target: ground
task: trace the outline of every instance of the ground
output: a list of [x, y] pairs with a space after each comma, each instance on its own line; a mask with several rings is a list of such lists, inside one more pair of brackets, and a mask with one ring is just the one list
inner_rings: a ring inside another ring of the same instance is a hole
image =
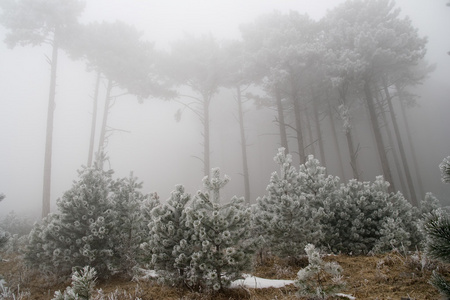
[[[357, 299], [374, 300], [413, 300], [436, 300], [441, 298], [438, 292], [428, 283], [432, 270], [438, 269], [441, 273], [450, 274], [450, 268], [434, 261], [429, 260], [420, 253], [403, 254], [399, 252], [392, 252], [387, 254], [368, 256], [358, 256], [332, 255], [324, 257], [324, 260], [334, 261], [340, 264], [344, 271], [343, 275], [347, 284], [342, 293], [353, 296]], [[232, 289], [215, 295], [197, 293], [189, 290], [159, 285], [155, 282], [147, 280], [131, 281], [117, 277], [106, 281], [99, 281], [95, 289], [102, 289], [104, 294], [112, 293], [116, 290], [123, 294], [125, 290], [134, 300], [136, 296], [142, 299], [179, 299], [187, 300], [192, 299], [207, 300], [216, 299], [220, 300], [231, 299], [265, 300], [274, 299], [284, 300], [293, 299], [300, 299], [295, 296], [296, 290], [295, 286], [291, 285], [279, 288], [273, 288], [253, 289], [244, 287]], [[12, 288], [20, 286], [20, 291], [29, 291], [30, 295], [23, 299], [47, 300], [52, 298], [55, 290], [64, 290], [70, 283], [69, 279], [56, 284], [56, 279], [49, 279], [34, 271], [26, 269], [19, 255], [2, 253], [3, 260], [0, 264], [0, 272], [8, 283], [8, 286]], [[256, 262], [253, 275], [264, 278], [277, 279], [295, 279], [296, 273], [306, 262], [290, 262], [271, 257], [266, 257], [263, 262]], [[130, 299], [124, 296], [120, 296], [116, 299]]]

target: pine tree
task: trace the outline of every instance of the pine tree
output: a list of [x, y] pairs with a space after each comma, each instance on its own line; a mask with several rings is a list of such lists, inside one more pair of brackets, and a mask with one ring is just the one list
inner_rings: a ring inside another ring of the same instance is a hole
[[[309, 265], [298, 272], [295, 284], [299, 289], [297, 296], [316, 297], [319, 299], [328, 299], [329, 296], [334, 296], [338, 290], [344, 287], [345, 283], [341, 275], [343, 270], [341, 266], [335, 262], [327, 262], [323, 261], [318, 250], [312, 244], [308, 244], [305, 248], [306, 256], [307, 254]], [[310, 299], [317, 299], [315, 298], [307, 298]]]
[[[268, 194], [257, 199], [256, 210], [253, 220], [255, 226], [262, 235], [268, 248], [282, 257], [290, 257], [294, 259], [303, 254], [306, 244], [323, 240], [322, 226], [319, 219], [323, 216], [323, 210], [318, 204], [326, 197], [327, 191], [335, 179], [325, 180], [324, 168], [318, 167], [318, 161], [311, 156], [298, 172], [292, 165], [291, 155], [284, 153], [284, 148], [280, 148], [274, 159], [280, 167], [280, 173], [273, 172], [267, 190]], [[319, 178], [323, 180], [319, 182]]]
[[[0, 249], [2, 249], [7, 243], [9, 239], [9, 235], [8, 232], [7, 232], [0, 227]], [[1, 193], [0, 194], [0, 203], [5, 197], [5, 195]]]
[[219, 169], [212, 169], [212, 177], [206, 176], [203, 181], [206, 192], [200, 192], [191, 200], [191, 196], [185, 193], [183, 186], [178, 185], [166, 204], [155, 207], [152, 211], [152, 220], [149, 224], [150, 240], [141, 247], [151, 255], [151, 266], [153, 266], [162, 280], [174, 284], [183, 284], [197, 290], [216, 291], [226, 288], [232, 281], [240, 277], [243, 271], [249, 270], [255, 249], [255, 240], [251, 239], [250, 214], [250, 209], [243, 198], [233, 197], [229, 204], [220, 204], [220, 191], [230, 179], [226, 177], [221, 179]]
[[323, 220], [325, 229], [327, 233], [327, 243], [333, 252], [340, 252], [358, 254], [372, 251], [379, 252], [388, 251], [394, 248], [416, 246], [421, 238], [417, 235], [418, 225], [414, 209], [403, 196], [400, 192], [394, 194], [388, 192], [389, 183], [385, 181], [382, 176], [378, 176], [374, 182], [360, 182], [356, 180], [351, 180], [345, 185], [341, 185], [338, 195], [326, 204], [327, 218]]
[[30, 240], [25, 257], [29, 265], [47, 273], [60, 274], [70, 273], [73, 266], [90, 266], [95, 268], [99, 277], [106, 277], [118, 272], [129, 272], [134, 265], [143, 232], [144, 223], [139, 213], [140, 204], [144, 197], [137, 190], [140, 186], [132, 176], [128, 179], [112, 180], [113, 170], [103, 171], [101, 163], [97, 162], [91, 167], [83, 167], [79, 172], [79, 178], [74, 183], [71, 189], [64, 193], [63, 197], [57, 201], [58, 212], [50, 214], [34, 227], [30, 234]]
[[90, 268], [89, 266], [85, 266], [82, 270], [73, 269], [72, 278], [72, 282], [71, 286], [66, 288], [66, 289], [62, 294], [60, 291], [56, 291], [52, 300], [88, 300], [93, 298], [91, 298], [96, 281], [96, 272], [94, 268]]
[[[112, 239], [113, 249], [115, 256], [120, 257], [117, 267], [119, 271], [123, 273], [130, 272], [134, 266], [136, 266], [141, 258], [142, 254], [140, 249], [140, 245], [144, 240], [148, 239], [148, 234], [147, 225], [150, 219], [147, 218], [141, 209], [144, 204], [151, 205], [150, 203], [156, 200], [149, 196], [146, 197], [140, 190], [142, 187], [142, 182], [138, 182], [138, 180], [131, 172], [130, 177], [118, 180], [116, 189], [111, 197], [116, 219], [116, 225], [111, 230], [110, 235]], [[96, 230], [100, 231], [101, 227]]]
[[171, 197], [166, 204], [156, 206], [151, 212], [152, 217], [148, 227], [150, 229], [149, 240], [141, 245], [142, 249], [147, 252], [151, 260], [151, 265], [158, 273], [160, 280], [176, 285], [181, 284], [186, 284], [187, 280], [187, 274], [190, 263], [190, 255], [192, 251], [192, 244], [191, 237], [193, 233], [191, 228], [186, 225], [186, 214], [185, 210], [191, 198], [189, 194], [185, 193], [185, 188], [179, 184], [171, 194]]
[[[426, 243], [426, 253], [432, 258], [438, 259], [445, 263], [450, 263], [450, 215], [442, 210], [435, 211], [437, 212], [429, 214], [428, 218], [424, 225], [424, 229], [427, 236]], [[439, 291], [446, 299], [450, 299], [450, 283], [442, 276], [436, 272], [433, 272], [433, 275], [430, 281], [431, 284], [436, 287]], [[450, 183], [450, 157], [446, 157], [439, 166], [442, 173], [441, 178], [444, 183]]]
[[446, 157], [439, 166], [439, 167], [441, 171], [441, 177], [443, 182], [446, 183], [450, 183], [450, 156]]

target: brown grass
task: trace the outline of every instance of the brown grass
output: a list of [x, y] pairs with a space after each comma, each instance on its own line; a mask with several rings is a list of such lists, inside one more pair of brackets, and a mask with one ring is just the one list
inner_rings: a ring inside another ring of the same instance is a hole
[[[445, 274], [450, 274], [450, 268], [444, 266], [435, 262], [421, 260], [421, 255], [408, 256], [395, 252], [382, 255], [368, 256], [326, 256], [325, 260], [338, 262], [342, 266], [347, 284], [346, 289], [341, 293], [350, 294], [358, 299], [375, 300], [399, 300], [403, 299], [416, 300], [436, 300], [441, 298], [438, 292], [428, 283], [432, 270], [438, 269]], [[96, 286], [97, 289], [103, 289], [104, 294], [113, 293], [116, 289], [123, 293], [144, 299], [172, 299], [187, 300], [191, 299], [206, 300], [227, 300], [231, 299], [260, 300], [277, 299], [281, 300], [298, 299], [295, 295], [296, 289], [293, 285], [282, 288], [252, 289], [243, 288], [228, 290], [218, 294], [204, 294], [180, 288], [175, 288], [162, 285], [149, 281], [135, 282], [118, 278], [113, 278], [107, 281], [99, 281]], [[70, 279], [52, 278], [27, 269], [18, 255], [3, 255], [4, 261], [0, 262], [0, 272], [11, 288], [19, 286], [21, 291], [29, 291], [31, 296], [25, 299], [42, 300], [47, 300], [52, 298], [56, 290], [64, 290], [66, 286], [70, 284]], [[254, 275], [265, 278], [282, 279], [295, 279], [296, 273], [306, 263], [301, 261], [289, 262], [272, 257], [261, 264], [256, 264]]]

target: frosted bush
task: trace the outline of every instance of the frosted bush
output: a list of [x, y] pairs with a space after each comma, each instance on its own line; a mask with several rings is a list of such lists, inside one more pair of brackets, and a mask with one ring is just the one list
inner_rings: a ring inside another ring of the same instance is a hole
[[313, 242], [320, 247], [325, 247], [332, 251], [357, 254], [361, 253], [390, 251], [394, 248], [413, 248], [420, 245], [423, 237], [419, 229], [421, 214], [434, 209], [436, 202], [428, 195], [420, 210], [411, 206], [401, 193], [388, 193], [389, 184], [380, 176], [373, 182], [360, 182], [352, 179], [346, 184], [339, 184], [339, 178], [326, 174], [326, 169], [312, 156], [308, 156], [307, 161], [296, 170], [292, 165], [291, 156], [284, 153], [284, 149], [280, 148], [275, 158], [281, 172], [272, 174], [267, 190], [267, 195], [257, 200], [253, 217], [254, 231], [263, 236], [267, 247], [281, 257], [295, 257], [303, 254], [305, 245]]
[[299, 288], [297, 294], [301, 297], [305, 296], [308, 297], [316, 297], [320, 299], [327, 299], [328, 297], [336, 295], [337, 292], [345, 286], [345, 283], [341, 274], [343, 270], [337, 262], [324, 262], [321, 257], [319, 252], [312, 243], [305, 246], [305, 251], [309, 262], [308, 266], [300, 270], [297, 275], [294, 285]]
[[338, 196], [333, 198], [324, 205], [328, 217], [323, 220], [327, 238], [327, 243], [333, 252], [340, 252], [358, 254], [373, 251], [379, 252], [392, 250], [394, 248], [413, 248], [419, 243], [420, 239], [418, 232], [417, 214], [415, 210], [403, 196], [400, 192], [394, 194], [388, 192], [389, 183], [383, 180], [383, 176], [378, 176], [374, 183], [351, 180], [345, 185], [341, 185]]
[[56, 274], [70, 273], [72, 267], [88, 265], [96, 268], [99, 277], [105, 277], [118, 272], [129, 272], [136, 262], [139, 251], [139, 246], [147, 232], [144, 228], [146, 223], [140, 216], [140, 207], [145, 197], [137, 190], [141, 187], [134, 177], [117, 180], [112, 179], [113, 170], [103, 171], [97, 163], [93, 167], [83, 168], [79, 171], [79, 178], [74, 183], [71, 189], [64, 193], [63, 197], [57, 201], [58, 212], [49, 215], [33, 228], [29, 237], [29, 243], [25, 257], [27, 262], [32, 266], [46, 272]]
[[52, 300], [87, 300], [91, 299], [93, 293], [93, 289], [95, 285], [96, 277], [96, 272], [94, 268], [90, 268], [89, 266], [85, 266], [82, 270], [78, 270], [74, 269], [72, 275], [72, 281], [71, 286], [67, 287], [65, 291], [62, 294], [60, 291], [56, 291]]
[[223, 205], [212, 202], [207, 194], [199, 193], [194, 199], [192, 206], [186, 211], [188, 219], [187, 224], [194, 232], [192, 238], [193, 244], [193, 248], [188, 276], [188, 283], [193, 286], [200, 286], [210, 290], [216, 291], [228, 287], [231, 281], [238, 279], [242, 274], [242, 272], [250, 270], [252, 257], [255, 251], [255, 244], [250, 235], [250, 210], [246, 204], [244, 199], [235, 197], [231, 199], [230, 203]]
[[300, 166], [298, 172], [292, 165], [292, 159], [290, 155], [284, 153], [284, 149], [280, 148], [274, 159], [280, 167], [280, 173], [273, 172], [267, 187], [267, 195], [257, 199], [257, 203], [253, 222], [256, 229], [263, 237], [268, 248], [282, 257], [298, 257], [303, 254], [306, 244], [314, 242], [321, 242], [324, 238], [320, 219], [324, 217], [323, 202], [333, 194], [339, 179], [331, 176], [326, 176], [325, 168], [321, 167], [316, 159], [310, 156], [305, 164]]
[[450, 183], [450, 155], [443, 160], [439, 166], [439, 167], [441, 171], [441, 178], [442, 182], [446, 183]]
[[2, 279], [0, 277], [0, 299], [5, 300], [20, 300], [27, 299], [31, 296], [29, 292], [24, 292], [20, 291], [20, 287], [18, 285], [17, 291], [13, 291], [12, 289], [8, 287], [6, 282]]
[[186, 194], [182, 185], [178, 185], [175, 190], [171, 193], [171, 197], [166, 204], [157, 206], [151, 211], [152, 216], [148, 228], [150, 231], [149, 240], [140, 246], [145, 251], [151, 266], [159, 275], [161, 280], [173, 284], [179, 284], [186, 283], [187, 269], [189, 266], [189, 260], [191, 248], [191, 242], [192, 229], [186, 225], [186, 216], [185, 209], [191, 198], [189, 194]]
[[229, 178], [221, 179], [219, 170], [214, 168], [212, 178], [205, 177], [204, 184], [206, 192], [198, 192], [191, 202], [191, 197], [185, 193], [183, 186], [177, 186], [167, 204], [156, 207], [152, 210], [152, 221], [149, 225], [151, 232], [149, 241], [141, 246], [151, 254], [151, 265], [157, 270], [158, 274], [164, 281], [174, 283], [181, 283], [198, 290], [216, 291], [227, 287], [234, 280], [240, 277], [243, 271], [249, 270], [256, 245], [250, 236], [250, 209], [245, 203], [244, 199], [235, 197], [227, 204], [220, 204], [220, 189], [228, 182]]

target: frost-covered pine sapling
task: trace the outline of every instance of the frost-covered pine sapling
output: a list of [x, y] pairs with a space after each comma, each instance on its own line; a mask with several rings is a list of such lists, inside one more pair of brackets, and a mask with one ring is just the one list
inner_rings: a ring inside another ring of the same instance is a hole
[[388, 192], [389, 183], [385, 181], [382, 176], [378, 176], [374, 182], [360, 182], [356, 180], [351, 180], [345, 185], [341, 185], [338, 196], [334, 197], [334, 201], [328, 202], [326, 209], [327, 217], [324, 221], [327, 229], [332, 229], [327, 238], [332, 251], [357, 254], [373, 251], [389, 251], [396, 247], [410, 247], [416, 241], [417, 223], [415, 219], [412, 207], [406, 199], [399, 192], [395, 194]]
[[284, 153], [284, 149], [280, 148], [274, 159], [278, 164], [280, 168], [280, 173], [272, 173], [269, 184], [266, 189], [268, 194], [261, 198], [257, 198], [256, 213], [253, 218], [254, 224], [258, 232], [261, 232], [267, 246], [275, 253], [282, 257], [297, 258], [304, 253], [305, 245], [311, 242], [322, 241], [323, 235], [320, 219], [323, 215], [323, 209], [317, 206], [315, 202], [317, 200], [310, 191], [306, 191], [303, 189], [316, 188], [311, 181], [309, 187], [302, 187], [302, 183], [308, 182], [309, 178], [307, 174], [308, 170], [302, 176], [292, 165], [292, 160], [291, 155]]
[[[440, 260], [445, 263], [450, 263], [450, 218], [448, 214], [442, 211], [429, 215], [428, 219], [423, 226], [427, 236], [426, 243], [426, 252], [429, 257]], [[430, 283], [443, 295], [448, 299], [450, 299], [450, 283], [442, 276], [435, 271], [434, 270]]]
[[[116, 217], [115, 224], [111, 229], [110, 235], [113, 239], [114, 255], [122, 258], [118, 261], [117, 270], [123, 273], [128, 273], [136, 266], [141, 255], [140, 249], [140, 245], [148, 236], [148, 231], [147, 227], [148, 221], [141, 210], [143, 203], [147, 200], [140, 190], [142, 187], [142, 182], [138, 182], [138, 179], [131, 172], [130, 177], [118, 180], [115, 191], [111, 198], [114, 212]], [[99, 231], [102, 225], [95, 222], [92, 227]]]
[[88, 266], [86, 266], [80, 270], [73, 269], [71, 286], [67, 287], [63, 294], [59, 291], [56, 291], [52, 300], [87, 300], [91, 299], [93, 291], [96, 281], [96, 273], [95, 269]]
[[327, 262], [323, 261], [318, 250], [311, 244], [305, 245], [305, 251], [307, 255], [309, 263], [306, 267], [300, 270], [294, 283], [299, 289], [297, 293], [299, 297], [314, 297], [314, 299], [326, 299], [329, 297], [335, 296], [337, 292], [345, 286], [345, 283], [341, 274], [343, 270], [337, 262]]
[[150, 258], [150, 264], [153, 269], [158, 272], [159, 278], [166, 283], [175, 284], [186, 284], [187, 280], [187, 270], [190, 265], [190, 259], [192, 251], [191, 238], [194, 230], [186, 225], [186, 214], [185, 210], [190, 200], [191, 196], [186, 193], [182, 185], [177, 185], [166, 204], [156, 206], [151, 212], [151, 218], [148, 225], [149, 233], [148, 241], [142, 244], [141, 247], [147, 254]]
[[117, 217], [111, 197], [115, 192], [118, 182], [111, 179], [113, 170], [105, 171], [96, 162], [93, 167], [84, 167], [79, 171], [79, 179], [73, 183], [72, 188], [64, 193], [63, 197], [57, 201], [58, 213], [51, 214], [43, 220], [41, 224], [37, 224], [30, 234], [30, 242], [25, 258], [30, 265], [53, 274], [70, 273], [72, 267], [89, 265], [95, 267], [100, 277], [107, 276], [117, 271], [118, 261], [122, 258], [114, 255], [114, 240], [110, 234], [117, 225]]
[[[251, 269], [251, 262], [255, 249], [255, 244], [250, 235], [250, 210], [243, 198], [233, 197], [229, 204], [219, 205], [219, 191], [228, 179], [220, 179], [220, 171], [215, 168], [211, 179], [205, 179], [204, 183], [207, 193], [200, 192], [194, 197], [192, 205], [186, 210], [187, 220], [187, 225], [193, 229], [192, 244], [193, 249], [190, 264], [188, 280], [191, 286], [212, 291], [217, 291], [228, 287], [231, 282], [240, 277], [243, 272]], [[209, 198], [211, 194], [213, 199]]]
[[441, 171], [441, 178], [442, 182], [446, 183], [450, 183], [450, 155], [443, 160], [439, 166], [439, 167]]

